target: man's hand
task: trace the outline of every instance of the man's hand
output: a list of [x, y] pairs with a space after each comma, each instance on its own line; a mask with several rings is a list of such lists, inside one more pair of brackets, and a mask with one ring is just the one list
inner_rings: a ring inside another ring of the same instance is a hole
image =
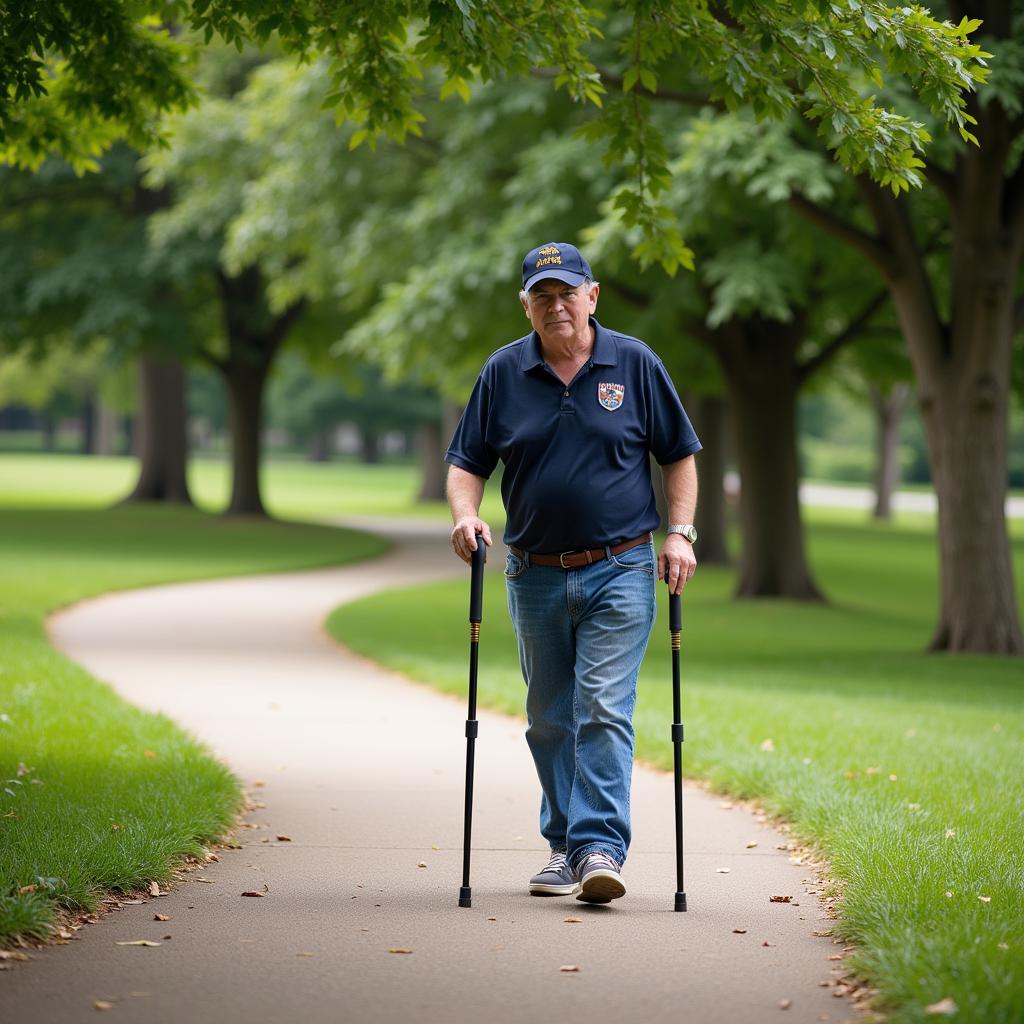
[[451, 535], [452, 546], [457, 555], [468, 563], [477, 547], [478, 534], [489, 547], [493, 543], [489, 526], [477, 517], [472, 515], [462, 517], [455, 523]]
[[681, 534], [668, 534], [658, 561], [658, 569], [659, 579], [664, 579], [667, 568], [669, 590], [671, 594], [680, 595], [686, 583], [696, 570], [696, 560], [692, 545]]

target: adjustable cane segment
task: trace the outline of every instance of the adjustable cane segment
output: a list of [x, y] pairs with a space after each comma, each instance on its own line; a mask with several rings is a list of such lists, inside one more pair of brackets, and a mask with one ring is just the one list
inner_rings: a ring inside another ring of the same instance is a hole
[[486, 551], [483, 538], [477, 535], [477, 548], [472, 552], [471, 563], [472, 570], [469, 618], [470, 626], [470, 652], [468, 712], [465, 729], [467, 742], [464, 823], [464, 847], [462, 884], [460, 888], [458, 906], [468, 908], [472, 906], [472, 892], [470, 884], [470, 861], [472, 816], [475, 742], [478, 732], [478, 723], [476, 715], [478, 654], [483, 597], [483, 576]]
[[[681, 597], [669, 591], [669, 628], [671, 640], [673, 689], [673, 719], [671, 733], [674, 751], [674, 774], [676, 873], [677, 879], [674, 910], [684, 912], [687, 908], [683, 869], [682, 767], [682, 744], [685, 737], [681, 718], [680, 668], [681, 628]], [[665, 578], [668, 583], [668, 570]]]

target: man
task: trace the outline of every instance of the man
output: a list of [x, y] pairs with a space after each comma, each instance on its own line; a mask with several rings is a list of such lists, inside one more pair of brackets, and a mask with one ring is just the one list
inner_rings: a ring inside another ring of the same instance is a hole
[[[625, 894], [621, 873], [631, 839], [629, 804], [634, 745], [632, 721], [638, 673], [654, 618], [656, 582], [667, 575], [671, 592], [678, 594], [695, 570], [693, 515], [698, 491], [694, 455], [701, 447], [662, 361], [641, 341], [606, 329], [593, 318], [600, 288], [578, 248], [557, 241], [533, 249], [524, 260], [520, 301], [534, 331], [494, 353], [484, 365], [447, 453], [448, 497], [454, 523], [451, 539], [456, 553], [468, 562], [478, 542], [493, 543], [489, 526], [477, 516], [484, 486], [499, 459], [505, 464], [501, 488], [506, 514], [506, 587], [527, 691], [527, 739], [542, 788], [540, 831], [551, 847], [551, 861], [529, 881], [531, 895], [571, 895], [590, 903], [606, 903]], [[649, 452], [661, 465], [669, 505], [670, 531], [656, 560], [652, 532], [659, 524], [651, 482]]]

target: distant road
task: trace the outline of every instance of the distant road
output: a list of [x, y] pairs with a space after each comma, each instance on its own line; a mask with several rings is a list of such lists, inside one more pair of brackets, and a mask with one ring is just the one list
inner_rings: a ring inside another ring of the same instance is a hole
[[[872, 509], [875, 501], [874, 491], [870, 488], [812, 483], [803, 483], [799, 490], [802, 504], [817, 506]], [[900, 511], [936, 512], [936, 498], [933, 492], [901, 491], [894, 495], [893, 508]], [[1006, 509], [1008, 517], [1019, 518], [1024, 517], [1024, 497], [1016, 496], [1007, 498]]]

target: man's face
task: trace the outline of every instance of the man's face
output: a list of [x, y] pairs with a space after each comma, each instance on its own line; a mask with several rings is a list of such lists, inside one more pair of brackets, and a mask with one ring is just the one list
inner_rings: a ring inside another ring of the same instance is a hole
[[582, 338], [587, 329], [589, 318], [596, 309], [599, 286], [593, 282], [588, 293], [583, 285], [575, 287], [553, 278], [538, 281], [529, 291], [522, 304], [527, 317], [542, 339], [550, 342], [567, 341], [577, 336]]

